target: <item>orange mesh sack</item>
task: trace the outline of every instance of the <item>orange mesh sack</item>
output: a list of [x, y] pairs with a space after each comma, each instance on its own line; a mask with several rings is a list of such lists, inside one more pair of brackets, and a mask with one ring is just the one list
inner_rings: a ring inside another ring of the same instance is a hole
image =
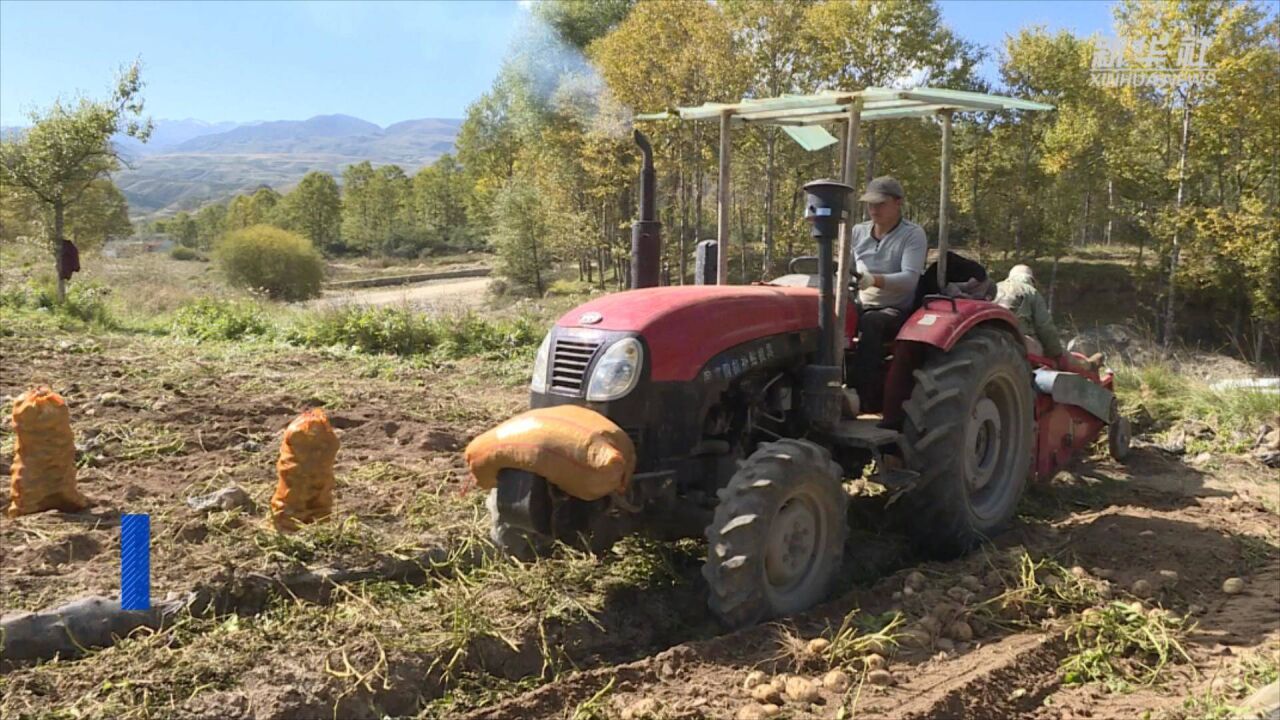
[[332, 513], [334, 480], [334, 463], [340, 442], [322, 409], [316, 408], [303, 413], [286, 427], [277, 464], [278, 484], [270, 503], [273, 523], [278, 530], [295, 531], [300, 524], [324, 519]]
[[11, 475], [10, 503], [6, 513], [11, 517], [54, 509], [73, 512], [86, 508], [90, 502], [77, 490], [74, 439], [67, 405], [62, 397], [48, 387], [42, 386], [26, 393], [15, 401], [12, 412], [12, 424], [16, 439]]
[[489, 490], [496, 486], [498, 471], [508, 468], [524, 470], [540, 475], [571, 496], [588, 501], [597, 499], [624, 488], [635, 468], [635, 447], [625, 432], [606, 417], [589, 409], [569, 404], [532, 410], [512, 418], [474, 439], [465, 450], [466, 461], [479, 487]]

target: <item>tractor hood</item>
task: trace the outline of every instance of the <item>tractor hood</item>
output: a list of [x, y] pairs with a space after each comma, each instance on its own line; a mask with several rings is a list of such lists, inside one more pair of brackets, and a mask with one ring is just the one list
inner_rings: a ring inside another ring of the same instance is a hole
[[816, 289], [757, 285], [749, 286], [715, 285], [663, 287], [625, 291], [600, 297], [571, 310], [558, 320], [557, 327], [581, 332], [594, 330], [634, 332], [642, 337], [649, 351], [650, 380], [660, 382], [692, 380], [707, 361], [724, 350], [766, 336], [818, 328], [818, 295]]

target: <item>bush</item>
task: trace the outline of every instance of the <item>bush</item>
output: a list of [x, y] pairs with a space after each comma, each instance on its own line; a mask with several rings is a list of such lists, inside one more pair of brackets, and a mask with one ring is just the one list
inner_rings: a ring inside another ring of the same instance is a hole
[[290, 300], [301, 300], [319, 295], [324, 266], [322, 257], [309, 240], [301, 235], [267, 225], [255, 225], [226, 235], [217, 245], [215, 255], [221, 269], [232, 284], [264, 292], [273, 299]]
[[456, 359], [471, 356], [483, 356], [499, 359], [520, 358], [533, 353], [546, 330], [529, 318], [519, 317], [513, 320], [489, 321], [473, 313], [433, 318], [407, 308], [384, 307], [344, 306], [308, 313], [286, 331], [285, 339], [294, 344], [314, 347], [347, 346], [369, 353], [384, 353], [408, 356], [432, 353], [445, 358]]
[[405, 308], [352, 306], [344, 306], [339, 308], [316, 311], [307, 315], [286, 332], [286, 339], [293, 344], [316, 347], [325, 347], [337, 345], [352, 347], [364, 352], [407, 355], [428, 353], [436, 345], [436, 332], [430, 320], [425, 316]]
[[[95, 282], [82, 282], [68, 284], [66, 302], [55, 309], [63, 315], [103, 328], [118, 329], [120, 325], [109, 310], [106, 300], [111, 290]], [[53, 305], [52, 298], [56, 297], [56, 288], [49, 291], [50, 305]]]
[[546, 330], [525, 317], [518, 317], [513, 320], [490, 322], [471, 312], [467, 312], [459, 315], [442, 317], [437, 322], [439, 328], [440, 344], [439, 353], [452, 359], [480, 355], [502, 358], [518, 357], [525, 350], [536, 349]]
[[205, 298], [183, 306], [175, 312], [172, 327], [174, 334], [203, 341], [214, 340], [237, 340], [253, 337], [269, 336], [273, 327], [256, 304], [248, 301], [233, 301]]
[[[107, 329], [120, 329], [120, 324], [110, 311], [106, 299], [110, 293], [110, 289], [91, 281], [68, 283], [66, 301], [59, 306], [56, 301], [56, 283], [50, 276], [0, 289], [0, 308], [12, 310], [34, 310], [45, 311], [65, 320], [72, 320]], [[66, 325], [59, 321], [59, 326]]]
[[206, 259], [198, 252], [191, 248], [183, 246], [175, 246], [170, 251], [170, 257], [175, 260], [182, 261], [202, 261]]
[[577, 280], [567, 280], [563, 279], [554, 281], [545, 293], [549, 296], [565, 296], [588, 295], [594, 290], [591, 284], [585, 281]]

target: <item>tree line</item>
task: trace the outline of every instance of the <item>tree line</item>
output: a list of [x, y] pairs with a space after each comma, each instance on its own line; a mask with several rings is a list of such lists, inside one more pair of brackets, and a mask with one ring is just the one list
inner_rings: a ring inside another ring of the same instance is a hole
[[265, 185], [250, 193], [237, 195], [228, 201], [207, 205], [194, 212], [180, 211], [171, 217], [152, 221], [144, 229], [148, 232], [165, 233], [181, 246], [208, 251], [224, 233], [257, 225], [268, 225], [295, 232], [309, 239], [316, 248], [328, 256], [352, 255], [413, 257], [450, 250], [473, 249], [484, 241], [467, 220], [471, 186], [454, 156], [445, 154], [410, 177], [397, 165], [374, 166], [368, 161], [348, 166], [343, 172], [341, 187], [334, 176], [321, 171], [308, 172], [294, 188], [283, 194]]
[[[157, 226], [193, 247], [210, 247], [225, 231], [265, 222], [300, 233], [326, 254], [415, 255], [441, 248], [491, 245], [507, 278], [541, 294], [554, 273], [567, 272], [601, 288], [627, 285], [630, 219], [635, 215], [637, 156], [629, 134], [633, 112], [830, 89], [917, 85], [1000, 93], [1052, 104], [1051, 113], [975, 112], [956, 115], [949, 224], [955, 245], [980, 258], [1059, 258], [1082, 246], [1101, 244], [1136, 250], [1135, 276], [1143, 302], [1134, 315], [1170, 341], [1180, 333], [1179, 312], [1190, 304], [1212, 309], [1237, 347], [1257, 360], [1280, 339], [1280, 110], [1280, 19], [1258, 0], [1121, 0], [1114, 5], [1116, 38], [1127, 66], [1174, 69], [1192, 57], [1212, 81], [1109, 86], [1097, 82], [1098, 57], [1107, 39], [1030, 26], [1008, 36], [1000, 49], [981, 48], [948, 29], [934, 0], [737, 0], [665, 2], [547, 0], [532, 6], [533, 21], [516, 42], [490, 88], [468, 107], [455, 150], [410, 177], [398, 166], [351, 165], [340, 179], [313, 172], [283, 196], [269, 187], [162, 221]], [[0, 237], [34, 217], [50, 239], [77, 232], [107, 237], [120, 228], [89, 218], [120, 217], [121, 202], [106, 178], [118, 163], [108, 139], [115, 131], [146, 135], [135, 65], [106, 102], [57, 105], [37, 117], [24, 137], [4, 139]], [[749, 126], [732, 133], [731, 279], [747, 283], [780, 274], [789, 257], [814, 250], [801, 224], [801, 185], [838, 171], [836, 148], [807, 153], [775, 127]], [[718, 130], [713, 124], [660, 121], [642, 125], [653, 141], [658, 171], [664, 283], [689, 282], [694, 244], [714, 235]], [[915, 119], [865, 123], [858, 152], [864, 178], [893, 173], [908, 190], [907, 214], [935, 237], [938, 224], [939, 131], [935, 121]], [[976, 69], [992, 53], [999, 69], [993, 82]]]
[[[1280, 335], [1280, 143], [1280, 21], [1263, 3], [1222, 0], [1119, 1], [1114, 6], [1116, 42], [1125, 49], [1122, 64], [1176, 69], [1190, 58], [1212, 81], [1109, 87], [1097, 81], [1098, 55], [1107, 39], [1027, 26], [992, 51], [960, 38], [943, 23], [937, 2], [914, 0], [723, 0], [715, 2], [548, 1], [533, 6], [534, 24], [516, 44], [491, 88], [469, 107], [456, 149], [476, 199], [473, 218], [487, 228], [510, 276], [540, 291], [554, 264], [575, 268], [583, 281], [625, 287], [638, 160], [626, 130], [629, 113], [830, 89], [915, 85], [999, 93], [1053, 104], [1052, 113], [974, 112], [955, 116], [950, 237], [965, 252], [984, 258], [1059, 258], [1082, 246], [1101, 244], [1137, 250], [1137, 276], [1148, 304], [1134, 313], [1170, 341], [1179, 332], [1179, 309], [1190, 303], [1213, 309], [1235, 344], [1257, 359]], [[803, 182], [838, 172], [837, 146], [807, 153], [775, 127], [748, 126], [733, 132], [731, 271], [734, 281], [748, 282], [778, 275], [791, 256], [813, 252], [800, 220]], [[693, 244], [715, 235], [716, 124], [664, 121], [642, 124], [654, 143], [664, 235], [663, 280], [671, 285], [691, 281]], [[859, 155], [864, 178], [893, 173], [908, 190], [907, 214], [937, 237], [940, 134], [936, 121], [912, 119], [863, 124]], [[993, 51], [999, 67], [995, 83], [978, 76], [977, 67]]]

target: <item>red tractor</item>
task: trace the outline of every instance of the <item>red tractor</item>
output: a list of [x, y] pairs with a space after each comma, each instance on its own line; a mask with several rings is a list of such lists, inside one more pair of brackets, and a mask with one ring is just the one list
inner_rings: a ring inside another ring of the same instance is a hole
[[[927, 296], [885, 350], [890, 407], [850, 407], [858, 378], [845, 377], [845, 357], [857, 344], [858, 306], [849, 296], [847, 185], [825, 181], [807, 185], [807, 215], [819, 248], [816, 273], [795, 273], [765, 284], [656, 287], [658, 226], [654, 221], [652, 157], [642, 133], [636, 133], [644, 158], [639, 221], [633, 230], [633, 289], [597, 298], [563, 315], [546, 336], [535, 360], [530, 397], [533, 409], [573, 403], [597, 412], [625, 431], [635, 447], [635, 470], [624, 486], [608, 496], [587, 500], [569, 494], [561, 481], [514, 467], [502, 470], [488, 499], [492, 540], [510, 555], [532, 557], [560, 539], [603, 550], [624, 534], [639, 531], [663, 539], [704, 535], [709, 541], [705, 568], [710, 608], [732, 627], [802, 610], [823, 599], [841, 567], [847, 531], [845, 482], [874, 462], [917, 548], [935, 557], [956, 556], [998, 532], [1012, 519], [1029, 474], [1048, 475], [1093, 441], [1109, 423], [1116, 454], [1128, 444], [1111, 392], [1111, 375], [1056, 373], [1052, 359], [1029, 356], [1014, 315], [992, 302], [942, 296]], [[845, 178], [852, 179], [852, 152], [861, 119], [942, 114], [944, 208], [950, 111], [1000, 108], [1045, 109], [1003, 97], [932, 90], [869, 90], [713, 106], [726, 133], [731, 120], [824, 121], [847, 119]], [[877, 421], [884, 412], [901, 413], [902, 431], [882, 428]], [[727, 143], [722, 141], [722, 178], [727, 177]], [[680, 110], [695, 120], [704, 107]], [[946, 258], [943, 227], [938, 256]]]

